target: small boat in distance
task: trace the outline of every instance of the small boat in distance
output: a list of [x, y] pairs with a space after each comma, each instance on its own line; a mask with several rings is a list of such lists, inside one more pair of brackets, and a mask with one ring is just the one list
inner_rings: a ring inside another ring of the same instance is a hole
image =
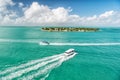
[[42, 41], [38, 44], [43, 45], [49, 45], [50, 43], [46, 41]]
[[68, 49], [68, 50], [64, 52], [66, 56], [69, 56], [74, 54], [75, 53], [76, 53], [74, 49]]

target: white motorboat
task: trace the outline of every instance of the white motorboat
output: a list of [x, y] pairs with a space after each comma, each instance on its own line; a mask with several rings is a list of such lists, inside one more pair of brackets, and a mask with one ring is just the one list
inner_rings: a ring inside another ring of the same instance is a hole
[[72, 55], [76, 53], [74, 49], [69, 49], [63, 53], [68, 56]]
[[43, 45], [49, 45], [50, 43], [46, 41], [42, 41], [38, 44]]

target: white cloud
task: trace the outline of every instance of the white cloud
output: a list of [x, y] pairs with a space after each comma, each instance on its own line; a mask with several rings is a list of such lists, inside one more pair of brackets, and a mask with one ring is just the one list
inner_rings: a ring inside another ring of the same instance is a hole
[[8, 5], [14, 5], [14, 2], [11, 0], [0, 0], [0, 7], [6, 7]]
[[112, 11], [107, 11], [99, 15], [95, 15], [90, 17], [84, 17], [83, 21], [83, 25], [90, 26], [119, 26], [120, 24], [120, 12], [111, 10]]
[[71, 15], [68, 13], [72, 10], [69, 9], [66, 9], [62, 7], [54, 8], [56, 9], [51, 9], [47, 6], [41, 5], [36, 2], [33, 2], [31, 6], [27, 9], [25, 10], [24, 15], [21, 19], [23, 19], [28, 22], [25, 23], [31, 23], [41, 25], [57, 25], [55, 26], [60, 25], [58, 26], [63, 25], [67, 25], [73, 21], [75, 22], [78, 18], [79, 20], [79, 16], [77, 15]]
[[99, 14], [99, 18], [107, 18], [113, 15], [114, 15], [115, 12], [113, 10], [111, 11], [107, 11], [104, 13], [100, 15]]
[[71, 8], [65, 9], [64, 7], [60, 7], [52, 9], [45, 5], [42, 5], [37, 2], [33, 2], [29, 7], [24, 7], [24, 5], [25, 4], [21, 3], [20, 2], [18, 7], [22, 7], [22, 9], [24, 9], [22, 14], [25, 14], [22, 16], [17, 15], [15, 11], [9, 10], [8, 11], [7, 6], [13, 6], [15, 3], [11, 0], [0, 0], [2, 1], [4, 2], [1, 2], [2, 6], [0, 6], [0, 9], [4, 11], [7, 11], [7, 13], [0, 13], [0, 21], [1, 19], [0, 25], [7, 25], [5, 24], [14, 25], [35, 25], [42, 26], [46, 25], [51, 26], [119, 26], [120, 24], [120, 12], [115, 11], [111, 10], [112, 11], [107, 11], [99, 15], [95, 15], [87, 17], [81, 17], [78, 15], [74, 14], [70, 14], [72, 10]]
[[0, 18], [1, 22], [0, 20], [0, 25], [6, 25], [7, 24], [8, 26], [9, 23], [13, 24], [14, 20], [17, 15], [15, 14], [17, 13], [12, 10], [9, 10], [8, 7], [10, 6], [14, 6], [16, 4], [11, 0], [0, 0]]
[[15, 4], [15, 3], [12, 2], [12, 0], [0, 0], [0, 12], [6, 11], [7, 10], [7, 6], [11, 5], [9, 6], [11, 6]]
[[89, 20], [93, 20], [97, 19], [97, 16], [95, 15], [91, 17], [87, 17], [88, 22]]
[[22, 2], [19, 2], [18, 5], [21, 9], [24, 5]]

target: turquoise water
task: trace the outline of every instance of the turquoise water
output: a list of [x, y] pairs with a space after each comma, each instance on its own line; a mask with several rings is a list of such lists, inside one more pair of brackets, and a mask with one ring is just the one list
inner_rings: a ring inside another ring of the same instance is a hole
[[[38, 80], [90, 80], [120, 80], [120, 29], [118, 28], [103, 28], [98, 32], [46, 32], [40, 31], [40, 27], [0, 27], [0, 80], [3, 79], [3, 80], [7, 79], [20, 80], [24, 79], [29, 80], [29, 79]], [[78, 54], [66, 60], [61, 57], [61, 54], [69, 48], [74, 48]], [[39, 45], [39, 42], [44, 40], [49, 42], [52, 44], [47, 46]], [[21, 68], [19, 67], [22, 66]]]

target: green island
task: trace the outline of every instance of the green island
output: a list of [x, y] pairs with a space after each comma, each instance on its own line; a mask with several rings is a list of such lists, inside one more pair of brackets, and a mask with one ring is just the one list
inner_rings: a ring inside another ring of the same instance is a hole
[[56, 32], [94, 32], [99, 31], [99, 28], [88, 28], [74, 27], [42, 27], [41, 30], [43, 31]]

